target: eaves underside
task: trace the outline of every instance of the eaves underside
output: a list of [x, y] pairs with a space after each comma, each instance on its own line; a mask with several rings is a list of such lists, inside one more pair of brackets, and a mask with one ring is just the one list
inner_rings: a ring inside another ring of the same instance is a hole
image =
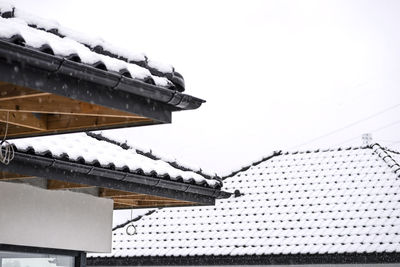
[[[18, 152], [15, 152], [15, 158], [7, 165], [2, 165], [0, 169], [3, 173], [8, 173], [21, 175], [21, 178], [28, 177], [38, 177], [48, 179], [55, 179], [67, 183], [93, 186], [125, 192], [170, 199], [179, 201], [172, 201], [166, 202], [169, 206], [214, 205], [216, 199], [229, 197], [230, 194], [220, 190], [189, 183], [175, 181], [159, 177], [151, 177], [133, 173], [129, 173], [105, 168], [50, 158]], [[133, 208], [152, 207], [143, 205], [130, 205], [132, 198], [136, 200], [138, 196], [119, 196], [118, 199], [121, 203], [117, 203], [118, 208]], [[148, 199], [145, 196], [141, 199]], [[154, 199], [158, 201], [163, 199]]]

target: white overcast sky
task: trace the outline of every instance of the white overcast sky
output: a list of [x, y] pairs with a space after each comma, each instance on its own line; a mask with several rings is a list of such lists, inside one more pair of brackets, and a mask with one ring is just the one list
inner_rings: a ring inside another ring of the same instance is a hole
[[[173, 113], [173, 124], [117, 130], [112, 130], [112, 135], [143, 147], [151, 147], [154, 151], [174, 156], [184, 162], [199, 166], [211, 172], [225, 173], [238, 168], [276, 150], [291, 150], [360, 145], [362, 133], [372, 133], [374, 140], [392, 148], [400, 149], [400, 104], [400, 84], [400, 1], [377, 0], [373, 1], [266, 1], [215, 1], [171, 1], [161, 0], [125, 1], [73, 0], [65, 1], [15, 0], [15, 5], [40, 16], [57, 20], [64, 26], [99, 36], [116, 45], [147, 54], [149, 58], [172, 64], [185, 77], [187, 93], [208, 100], [199, 110]], [[308, 141], [385, 110], [380, 115], [313, 142]]]

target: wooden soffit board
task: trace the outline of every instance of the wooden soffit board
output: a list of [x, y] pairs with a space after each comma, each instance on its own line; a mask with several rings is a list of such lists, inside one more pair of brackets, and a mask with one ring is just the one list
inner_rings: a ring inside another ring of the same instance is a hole
[[5, 135], [6, 124], [8, 124], [7, 138], [12, 138], [34, 136], [60, 133], [84, 131], [147, 125], [159, 123], [158, 121], [131, 113], [110, 108], [62, 96], [36, 90], [0, 81], [0, 135]]
[[149, 195], [129, 192], [105, 188], [101, 188], [93, 186], [69, 182], [53, 179], [48, 179], [5, 172], [0, 172], [0, 181], [29, 184], [50, 190], [67, 190], [90, 194], [98, 197], [110, 199], [114, 200], [114, 209], [150, 208], [163, 207], [191, 206], [198, 205], [198, 203], [187, 201], [178, 200], [170, 198]]

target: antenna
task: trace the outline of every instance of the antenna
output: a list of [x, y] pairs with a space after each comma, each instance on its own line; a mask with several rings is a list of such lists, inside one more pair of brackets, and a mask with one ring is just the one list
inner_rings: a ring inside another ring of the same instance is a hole
[[370, 133], [366, 133], [362, 135], [362, 138], [363, 146], [369, 146], [372, 142], [372, 134]]

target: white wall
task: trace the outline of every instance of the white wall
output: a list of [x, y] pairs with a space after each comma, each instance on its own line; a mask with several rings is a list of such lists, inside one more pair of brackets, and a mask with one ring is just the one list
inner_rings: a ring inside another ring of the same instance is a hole
[[113, 201], [109, 199], [100, 198], [80, 193], [65, 191], [52, 191], [34, 187], [30, 185], [0, 182], [0, 243], [5, 244], [30, 246], [63, 249], [84, 251], [91, 252], [111, 252], [112, 223]]

